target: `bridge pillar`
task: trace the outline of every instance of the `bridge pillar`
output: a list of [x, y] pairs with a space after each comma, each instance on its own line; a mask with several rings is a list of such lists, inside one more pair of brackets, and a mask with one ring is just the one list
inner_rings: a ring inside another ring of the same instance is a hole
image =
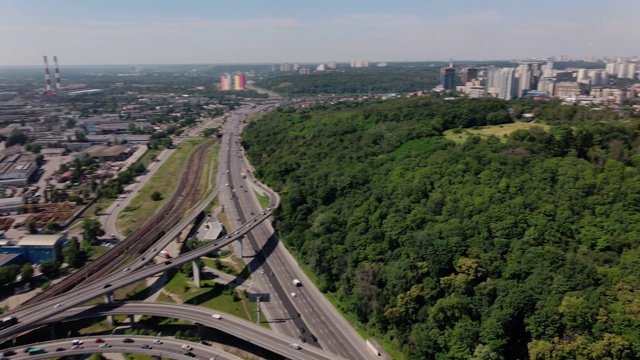
[[240, 258], [244, 258], [244, 254], [243, 241], [244, 236], [243, 236], [238, 239], [240, 250]]
[[196, 287], [201, 287], [200, 280], [200, 270], [198, 264], [198, 260], [200, 259], [196, 259], [192, 261], [193, 276], [193, 280]]
[[53, 340], [57, 339], [56, 332], [56, 327], [55, 323], [50, 325], [49, 326], [50, 338]]
[[197, 323], [197, 333], [198, 337], [203, 338], [205, 337], [205, 328], [201, 323]]
[[128, 317], [130, 324], [131, 328], [134, 328], [135, 326], [135, 316], [133, 315], [128, 315]]
[[[113, 293], [111, 292], [104, 295], [105, 303], [110, 304], [113, 302]], [[115, 320], [113, 315], [108, 315], [107, 318], [107, 320], [111, 326], [115, 325]]]

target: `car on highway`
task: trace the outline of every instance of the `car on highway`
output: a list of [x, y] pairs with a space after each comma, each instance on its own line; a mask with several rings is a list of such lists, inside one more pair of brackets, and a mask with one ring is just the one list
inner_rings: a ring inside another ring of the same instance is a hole
[[81, 340], [75, 339], [71, 341], [72, 345], [82, 345], [83, 343], [83, 341]]
[[218, 319], [222, 319], [222, 316], [219, 314], [214, 314], [210, 316], [213, 318]]
[[186, 356], [191, 357], [195, 357], [196, 355], [190, 351], [188, 351], [183, 354]]
[[104, 288], [108, 288], [112, 286], [112, 285], [108, 283], [109, 284], [106, 284], [102, 287]]
[[113, 347], [111, 345], [107, 343], [102, 343], [104, 344], [99, 345], [99, 348], [109, 348]]
[[152, 349], [152, 347], [151, 346], [147, 344], [144, 344], [139, 347], [142, 349]]
[[66, 349], [62, 347], [57, 347], [55, 350], [56, 352], [63, 351]]
[[164, 343], [160, 340], [158, 339], [154, 339], [156, 340], [153, 340], [153, 344], [155, 344], [160, 345]]
[[78, 349], [83, 349], [83, 346], [81, 345], [73, 345], [71, 348], [71, 350]]
[[301, 346], [299, 344], [295, 343], [292, 343], [288, 345], [290, 346], [290, 347], [294, 349], [299, 350], [301, 349]]
[[313, 335], [310, 336], [310, 337], [313, 342], [317, 342], [317, 337]]
[[133, 339], [129, 338], [124, 338], [122, 341], [125, 343], [133, 343], [134, 341]]
[[97, 343], [104, 343], [105, 341], [101, 338], [96, 338], [95, 341]]
[[131, 270], [129, 269], [131, 268], [127, 267], [123, 270], [123, 272], [127, 272]]
[[181, 349], [190, 351], [194, 349], [190, 346], [185, 344], [181, 346]]
[[63, 304], [59, 303], [57, 305], [56, 303], [53, 307], [54, 309], [58, 308]]
[[16, 352], [12, 350], [8, 350], [3, 352], [3, 356], [11, 356], [16, 354]]
[[295, 292], [292, 292], [290, 293], [291, 297], [296, 297], [297, 296]]
[[299, 332], [300, 334], [304, 334], [306, 332], [304, 328], [300, 327], [302, 328], [299, 328]]
[[299, 337], [302, 342], [305, 343], [307, 342], [306, 337], [304, 335], [300, 335], [300, 337]]

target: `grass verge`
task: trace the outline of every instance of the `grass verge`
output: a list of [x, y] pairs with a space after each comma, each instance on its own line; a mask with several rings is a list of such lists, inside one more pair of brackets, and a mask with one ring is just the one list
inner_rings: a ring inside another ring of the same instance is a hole
[[257, 198], [261, 207], [263, 210], [267, 208], [269, 204], [269, 200], [268, 197], [265, 196], [258, 192], [254, 190], [255, 195]]

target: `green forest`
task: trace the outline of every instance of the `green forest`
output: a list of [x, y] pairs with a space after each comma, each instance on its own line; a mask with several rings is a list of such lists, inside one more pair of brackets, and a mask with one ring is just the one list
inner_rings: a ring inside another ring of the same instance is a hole
[[[636, 119], [623, 119], [620, 113], [567, 106], [474, 99], [450, 101], [425, 97], [421, 98], [324, 105], [309, 109], [281, 109], [251, 123], [243, 134], [243, 142], [259, 176], [281, 194], [282, 203], [276, 214], [276, 226], [284, 242], [317, 276], [319, 289], [339, 299], [341, 310], [356, 316], [367, 332], [410, 359], [638, 359], [640, 353], [640, 133]], [[515, 112], [532, 111], [552, 127], [547, 132], [538, 126], [499, 137], [471, 137], [463, 144], [454, 144], [441, 135], [446, 130], [512, 123]]]
[[397, 67], [369, 68], [360, 68], [317, 72], [307, 75], [289, 74], [270, 76], [256, 82], [255, 86], [273, 91], [285, 96], [319, 94], [357, 94], [364, 95], [370, 93], [377, 94], [381, 93], [410, 92], [430, 89], [438, 85], [440, 77], [438, 67]]

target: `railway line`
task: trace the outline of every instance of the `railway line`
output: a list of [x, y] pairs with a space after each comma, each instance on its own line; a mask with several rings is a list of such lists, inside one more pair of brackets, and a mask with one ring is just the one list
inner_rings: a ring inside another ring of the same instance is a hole
[[112, 272], [122, 266], [134, 256], [138, 256], [151, 246], [169, 230], [181, 220], [183, 213], [197, 202], [196, 196], [201, 174], [200, 170], [204, 165], [207, 152], [215, 142], [210, 141], [197, 147], [189, 157], [181, 174], [177, 189], [169, 200], [143, 225], [102, 256], [48, 289], [40, 294], [26, 301], [23, 305], [35, 304], [66, 292], [79, 285], [88, 283]]

